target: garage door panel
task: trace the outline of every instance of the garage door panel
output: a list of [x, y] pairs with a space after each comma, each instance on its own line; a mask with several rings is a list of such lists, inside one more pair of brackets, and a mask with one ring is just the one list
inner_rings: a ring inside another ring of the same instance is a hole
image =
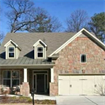
[[73, 95], [78, 95], [82, 93], [82, 87], [81, 89], [82, 83], [81, 81], [82, 77], [80, 76], [71, 76], [70, 81], [70, 94]]
[[69, 80], [59, 79], [59, 95], [69, 95], [70, 94], [69, 90], [70, 91], [69, 85], [69, 83], [70, 85]]
[[69, 80], [70, 78], [70, 76], [59, 76], [59, 80]]
[[59, 80], [59, 94], [66, 95], [97, 95], [101, 94], [103, 89], [105, 89], [105, 76], [100, 76], [96, 75], [98, 76], [94, 75], [90, 76], [91, 75], [86, 75], [84, 76], [58, 76], [60, 77]]
[[104, 76], [99, 76], [95, 77], [95, 90], [94, 88], [95, 94], [103, 94], [105, 87], [105, 82], [104, 78], [105, 78]]
[[83, 94], [86, 95], [90, 95], [94, 94], [94, 78], [96, 77], [92, 76], [83, 76], [83, 82], [82, 80], [83, 84], [83, 88], [82, 86], [83, 90]]

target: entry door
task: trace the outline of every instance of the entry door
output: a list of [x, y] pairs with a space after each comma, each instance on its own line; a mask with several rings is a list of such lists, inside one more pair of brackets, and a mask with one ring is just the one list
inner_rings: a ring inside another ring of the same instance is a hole
[[44, 74], [37, 74], [37, 93], [44, 93]]

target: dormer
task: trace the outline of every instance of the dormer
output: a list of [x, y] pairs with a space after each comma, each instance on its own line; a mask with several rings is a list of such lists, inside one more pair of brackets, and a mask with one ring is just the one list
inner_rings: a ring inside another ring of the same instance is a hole
[[34, 48], [34, 59], [46, 59], [46, 55], [47, 45], [46, 45], [44, 41], [43, 43], [43, 41], [39, 39], [33, 46]]
[[12, 40], [9, 41], [4, 45], [5, 49], [5, 58], [8, 59], [18, 59], [19, 55], [19, 54], [21, 50], [17, 44]]

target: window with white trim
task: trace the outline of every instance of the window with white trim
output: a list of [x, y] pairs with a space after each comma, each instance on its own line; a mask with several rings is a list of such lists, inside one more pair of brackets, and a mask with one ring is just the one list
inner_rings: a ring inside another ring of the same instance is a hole
[[8, 71], [10, 70], [7, 70], [3, 71], [3, 85], [10, 87], [18, 86], [19, 84], [19, 71], [18, 70]]
[[9, 57], [14, 57], [14, 47], [9, 47]]
[[86, 62], [86, 54], [82, 54], [81, 57], [81, 62], [84, 63]]
[[43, 47], [38, 47], [37, 50], [37, 57], [43, 57]]

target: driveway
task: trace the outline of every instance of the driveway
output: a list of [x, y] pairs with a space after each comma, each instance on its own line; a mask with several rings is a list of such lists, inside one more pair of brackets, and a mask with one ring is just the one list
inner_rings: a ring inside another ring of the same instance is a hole
[[105, 105], [105, 96], [56, 96], [57, 104], [58, 105]]

